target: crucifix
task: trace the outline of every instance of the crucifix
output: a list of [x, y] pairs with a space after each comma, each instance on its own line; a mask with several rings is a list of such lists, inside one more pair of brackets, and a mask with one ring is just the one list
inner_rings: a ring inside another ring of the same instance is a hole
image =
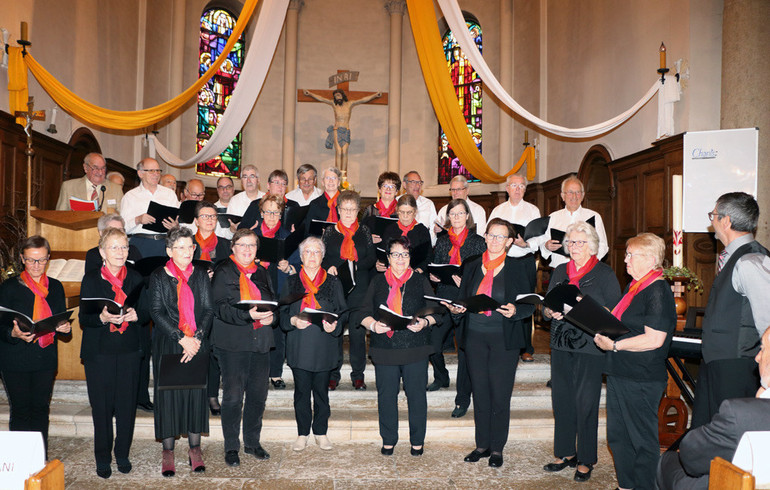
[[379, 105], [388, 105], [388, 93], [376, 92], [349, 91], [349, 81], [357, 81], [358, 72], [340, 70], [329, 78], [329, 88], [337, 86], [334, 90], [317, 90], [311, 91], [304, 89], [298, 90], [297, 102], [321, 102], [330, 105], [334, 112], [334, 124], [327, 128], [328, 135], [325, 144], [326, 149], [335, 149], [335, 162], [337, 167], [346, 175], [348, 164], [348, 151], [350, 143], [350, 120], [353, 106], [369, 103]]
[[29, 97], [27, 105], [27, 111], [15, 111], [14, 116], [17, 118], [23, 118], [27, 121], [24, 130], [27, 136], [27, 146], [24, 153], [27, 157], [27, 197], [26, 201], [27, 209], [27, 215], [29, 216], [31, 205], [31, 193], [32, 171], [32, 162], [35, 152], [32, 146], [32, 125], [34, 120], [45, 120], [45, 111], [34, 111], [34, 97]]

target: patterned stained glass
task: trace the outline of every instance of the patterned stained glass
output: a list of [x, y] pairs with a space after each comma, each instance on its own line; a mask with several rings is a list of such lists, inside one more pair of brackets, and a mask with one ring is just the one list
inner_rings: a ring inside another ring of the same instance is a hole
[[[448, 68], [458, 97], [458, 102], [468, 128], [480, 152], [482, 148], [482, 81], [465, 56], [451, 31], [447, 31], [442, 40]], [[439, 127], [439, 141], [438, 184], [447, 184], [455, 175], [463, 175], [470, 181], [479, 181], [462, 164], [449, 143], [443, 128]], [[466, 21], [467, 26], [480, 52], [482, 52], [482, 33], [480, 25], [474, 21]]]
[[[198, 95], [198, 115], [196, 145], [196, 152], [200, 151], [209, 140], [226, 109], [241, 72], [245, 51], [244, 35], [242, 35], [218, 71], [200, 91]], [[226, 10], [215, 8], [204, 12], [201, 18], [199, 53], [199, 76], [203, 74], [223, 50], [231, 34], [237, 19]], [[218, 156], [206, 162], [197, 164], [197, 174], [215, 176], [239, 176], [241, 164], [242, 136], [240, 132], [229, 146]]]

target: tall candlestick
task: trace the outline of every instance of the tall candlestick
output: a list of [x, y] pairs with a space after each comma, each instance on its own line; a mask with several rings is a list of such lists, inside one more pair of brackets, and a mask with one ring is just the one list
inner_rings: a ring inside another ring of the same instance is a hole
[[666, 63], [666, 48], [664, 44], [662, 42], [659, 50], [660, 58], [660, 69], [665, 69], [667, 68]]
[[682, 175], [672, 175], [672, 208], [673, 220], [672, 224], [673, 234], [673, 267], [683, 267], [683, 240], [682, 219], [683, 207], [682, 209], [683, 197], [683, 180]]
[[20, 38], [23, 42], [28, 40], [28, 26], [27, 22], [21, 22], [21, 28]]
[[527, 145], [528, 143], [528, 130], [525, 130], [524, 144]]

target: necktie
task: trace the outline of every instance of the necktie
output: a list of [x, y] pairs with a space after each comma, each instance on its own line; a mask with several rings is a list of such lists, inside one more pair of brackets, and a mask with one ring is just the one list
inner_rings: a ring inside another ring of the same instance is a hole
[[92, 193], [90, 199], [91, 201], [96, 200], [98, 195], [96, 186], [92, 186]]
[[718, 263], [717, 274], [721, 271], [725, 264], [727, 259], [728, 254], [726, 250], [724, 250], [719, 254], [718, 259]]

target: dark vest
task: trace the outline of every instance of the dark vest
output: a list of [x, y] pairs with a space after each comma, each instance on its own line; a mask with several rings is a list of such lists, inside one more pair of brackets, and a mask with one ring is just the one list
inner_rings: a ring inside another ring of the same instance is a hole
[[762, 253], [770, 256], [770, 252], [757, 242], [753, 241], [738, 248], [731, 256], [715, 279], [710, 292], [702, 327], [702, 350], [704, 361], [709, 362], [716, 360], [740, 358], [744, 357], [753, 358], [758, 352], [760, 345], [760, 338], [757, 331], [748, 299], [736, 291], [732, 285], [732, 275], [738, 259], [744, 255], [751, 253]]

